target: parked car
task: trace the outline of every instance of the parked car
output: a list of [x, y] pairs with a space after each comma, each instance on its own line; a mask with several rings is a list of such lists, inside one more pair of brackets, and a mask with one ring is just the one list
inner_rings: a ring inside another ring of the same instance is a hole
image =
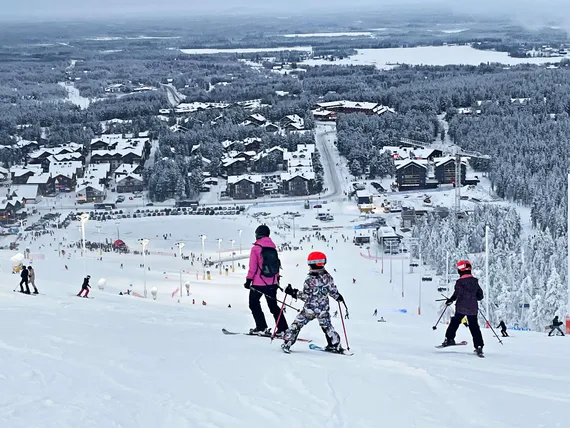
[[146, 206], [153, 206], [155, 205], [151, 202], [149, 203], [147, 203]]

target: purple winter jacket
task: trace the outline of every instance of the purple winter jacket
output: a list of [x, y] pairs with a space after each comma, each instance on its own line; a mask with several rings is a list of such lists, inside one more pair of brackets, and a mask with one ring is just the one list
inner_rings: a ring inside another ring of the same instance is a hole
[[261, 269], [263, 264], [263, 260], [261, 254], [262, 247], [267, 247], [276, 248], [276, 246], [270, 237], [262, 237], [253, 244], [250, 254], [249, 263], [249, 270], [247, 275], [247, 279], [252, 279], [252, 285], [262, 286], [278, 284], [278, 274], [271, 278], [261, 276]]
[[479, 284], [477, 279], [470, 274], [463, 274], [456, 282], [454, 292], [450, 299], [456, 302], [456, 313], [464, 315], [478, 315], [478, 301], [483, 300], [483, 292]]

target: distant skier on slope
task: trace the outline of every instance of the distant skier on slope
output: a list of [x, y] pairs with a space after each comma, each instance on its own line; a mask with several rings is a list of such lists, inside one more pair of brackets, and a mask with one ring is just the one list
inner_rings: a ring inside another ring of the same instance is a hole
[[460, 260], [457, 264], [457, 268], [460, 278], [456, 281], [454, 293], [446, 302], [447, 307], [456, 301], [456, 314], [451, 318], [442, 347], [451, 346], [455, 345], [455, 336], [463, 317], [467, 317], [469, 329], [473, 338], [473, 344], [478, 355], [482, 355], [482, 351], [484, 344], [477, 318], [478, 310], [478, 301], [483, 300], [483, 292], [476, 278], [472, 276], [471, 272], [472, 266], [468, 260]]
[[[29, 278], [29, 274], [28, 270], [26, 266], [21, 267], [21, 280], [19, 285], [20, 287], [20, 292], [27, 294], [31, 294], [30, 291], [28, 283]], [[25, 285], [26, 289], [24, 292], [23, 284]]]
[[501, 331], [502, 337], [509, 337], [508, 333], [507, 332], [507, 327], [503, 320], [500, 320], [500, 324], [495, 328], [501, 328]]
[[560, 327], [563, 323], [564, 322], [559, 321], [559, 317], [557, 316], [555, 316], [552, 322], [552, 325], [550, 326], [551, 330], [548, 335], [549, 336], [550, 336], [556, 331], [557, 331], [561, 334], [560, 335], [564, 336], [564, 334]]
[[28, 276], [29, 282], [32, 286], [34, 289], [34, 294], [39, 294], [36, 286], [35, 285], [35, 272], [32, 266], [28, 266]]
[[326, 351], [342, 353], [343, 349], [340, 342], [340, 337], [332, 325], [329, 310], [329, 296], [339, 302], [345, 301], [342, 296], [338, 291], [333, 278], [325, 269], [326, 259], [326, 255], [321, 252], [313, 252], [309, 254], [307, 262], [310, 270], [304, 282], [303, 290], [293, 289], [289, 284], [284, 292], [305, 302], [303, 309], [299, 313], [290, 327], [285, 333], [282, 348], [284, 352], [289, 353], [291, 347], [296, 341], [302, 327], [312, 320], [316, 318], [327, 339]]
[[270, 230], [268, 226], [264, 225], [260, 225], [255, 232], [256, 240], [251, 249], [249, 261], [249, 269], [244, 287], [249, 290], [249, 307], [255, 321], [255, 327], [250, 330], [250, 334], [265, 335], [271, 334], [271, 329], [269, 329], [263, 312], [261, 308], [260, 299], [264, 294], [268, 307], [276, 322], [278, 321], [276, 335], [282, 336], [288, 327], [286, 319], [283, 315], [279, 316], [280, 310], [277, 301], [277, 292], [279, 281], [279, 276], [280, 263], [274, 242], [269, 238]]
[[[90, 285], [89, 286], [90, 275], [87, 275], [84, 279], [82, 284], [82, 288], [80, 292], [76, 295], [79, 297], [83, 297], [86, 298], [88, 297]], [[85, 291], [85, 295], [82, 295], [83, 291]]]

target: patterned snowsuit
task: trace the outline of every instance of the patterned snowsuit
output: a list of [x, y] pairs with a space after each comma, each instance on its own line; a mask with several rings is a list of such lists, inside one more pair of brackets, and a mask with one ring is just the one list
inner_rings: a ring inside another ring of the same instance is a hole
[[316, 318], [327, 339], [328, 344], [335, 346], [340, 343], [340, 337], [332, 325], [329, 310], [329, 296], [338, 301], [340, 297], [339, 293], [332, 277], [324, 268], [319, 270], [311, 270], [304, 282], [303, 290], [298, 293], [297, 298], [305, 302], [304, 306], [284, 335], [284, 342], [291, 346], [295, 343], [302, 328], [310, 321]]

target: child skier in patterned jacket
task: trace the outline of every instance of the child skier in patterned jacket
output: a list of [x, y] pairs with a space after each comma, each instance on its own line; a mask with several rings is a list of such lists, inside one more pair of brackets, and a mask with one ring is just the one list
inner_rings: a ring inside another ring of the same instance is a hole
[[284, 352], [289, 353], [291, 347], [296, 341], [303, 326], [313, 319], [317, 319], [321, 328], [325, 334], [328, 343], [326, 351], [342, 353], [343, 349], [340, 343], [340, 337], [332, 325], [329, 310], [329, 296], [339, 302], [344, 302], [342, 295], [339, 293], [332, 277], [324, 268], [326, 261], [326, 257], [324, 253], [318, 252], [312, 252], [309, 256], [307, 260], [310, 270], [304, 282], [303, 290], [293, 289], [290, 284], [285, 288], [285, 293], [290, 295], [296, 299], [302, 299], [305, 303], [303, 309], [301, 310], [294, 321], [284, 335], [284, 342], [281, 347]]

